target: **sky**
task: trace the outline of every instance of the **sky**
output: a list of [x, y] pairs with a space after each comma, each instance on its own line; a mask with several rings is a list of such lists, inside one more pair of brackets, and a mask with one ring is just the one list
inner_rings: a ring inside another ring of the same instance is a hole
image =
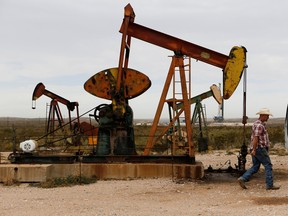
[[[233, 46], [244, 46], [247, 50], [247, 116], [254, 119], [258, 110], [264, 107], [269, 108], [275, 118], [285, 117], [286, 113], [288, 87], [287, 83], [288, 35], [287, 23], [288, 17], [288, 1], [252, 0], [235, 1], [225, 0], [176, 0], [157, 0], [145, 1], [133, 0], [127, 1], [121, 0], [0, 0], [0, 96], [1, 100], [0, 117], [41, 118], [47, 116], [47, 106], [51, 99], [45, 96], [40, 97], [36, 102], [36, 109], [32, 109], [32, 94], [37, 84], [41, 82], [45, 85], [46, 89], [63, 97], [72, 102], [77, 101], [79, 105], [80, 115], [103, 103], [111, 104], [111, 101], [98, 98], [85, 91], [83, 85], [91, 76], [105, 69], [118, 66], [121, 41], [121, 35], [119, 31], [124, 15], [124, 8], [129, 2], [136, 13], [135, 23], [136, 23], [212, 50], [228, 56]], [[134, 113], [134, 118], [153, 118], [162, 92], [171, 61], [172, 51], [137, 39], [132, 38], [129, 63], [129, 67], [144, 73], [150, 78], [152, 85], [145, 93], [129, 101]], [[222, 85], [222, 69], [196, 60], [192, 58], [192, 96], [200, 94], [209, 90], [212, 84]], [[224, 102], [224, 118], [243, 118], [243, 78], [233, 95]], [[205, 106], [207, 118], [212, 118], [218, 114], [218, 105], [212, 97], [201, 101]], [[60, 107], [64, 117], [68, 115], [65, 106]], [[167, 108], [164, 107], [162, 117], [167, 118]]]

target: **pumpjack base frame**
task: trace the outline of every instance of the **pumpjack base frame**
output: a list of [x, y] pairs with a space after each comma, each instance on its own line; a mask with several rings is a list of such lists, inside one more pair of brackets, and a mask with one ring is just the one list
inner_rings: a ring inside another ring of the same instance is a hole
[[59, 154], [43, 155], [39, 155], [31, 153], [17, 153], [9, 156], [9, 159], [11, 163], [16, 164], [71, 164], [77, 162], [78, 158], [78, 156], [74, 155], [63, 155]]
[[168, 164], [195, 164], [195, 157], [190, 157], [187, 155], [151, 155], [147, 156], [139, 155], [90, 155], [86, 156], [72, 155], [59, 155], [55, 154], [49, 155], [40, 155], [29, 153], [17, 153], [10, 156], [10, 162], [17, 164], [71, 164], [76, 162], [89, 163], [108, 163], [106, 164], [113, 163], [152, 163], [159, 164], [163, 163]]
[[195, 157], [190, 157], [187, 155], [151, 155], [147, 156], [141, 155], [121, 155], [113, 156], [107, 155], [109, 156], [103, 156], [93, 155], [91, 156], [83, 156], [81, 161], [84, 163], [120, 163], [118, 162], [127, 163], [166, 163], [174, 164], [172, 163], [183, 164], [195, 164]]

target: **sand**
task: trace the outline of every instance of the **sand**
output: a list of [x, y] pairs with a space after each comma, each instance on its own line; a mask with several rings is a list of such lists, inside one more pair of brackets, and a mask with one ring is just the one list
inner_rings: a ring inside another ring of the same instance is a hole
[[[66, 216], [89, 216], [93, 215], [110, 216], [125, 216], [129, 215], [142, 216], [205, 215], [251, 215], [255, 216], [272, 215], [283, 216], [288, 214], [288, 156], [271, 155], [271, 159], [274, 166], [274, 179], [276, 184], [281, 186], [280, 190], [276, 191], [267, 191], [265, 188], [265, 177], [263, 168], [247, 183], [248, 189], [244, 190], [238, 185], [237, 180], [238, 175], [229, 173], [206, 173], [204, 178], [200, 180], [193, 180], [166, 178], [150, 179], [120, 180], [98, 181], [95, 183], [87, 185], [79, 185], [68, 187], [62, 187], [46, 189], [33, 186], [26, 184], [7, 186], [0, 184], [0, 215], [43, 216]], [[237, 162], [237, 153], [231, 154], [226, 154], [225, 151], [215, 151], [208, 154], [196, 154], [196, 160], [202, 161], [206, 168], [210, 165], [216, 169], [221, 168], [225, 169], [230, 161], [232, 168]], [[249, 167], [251, 163], [251, 157], [247, 156], [247, 162], [246, 167]]]

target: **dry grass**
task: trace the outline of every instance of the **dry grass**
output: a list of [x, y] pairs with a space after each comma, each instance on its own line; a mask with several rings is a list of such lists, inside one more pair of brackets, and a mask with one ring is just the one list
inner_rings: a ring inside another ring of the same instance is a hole
[[[14, 143], [17, 147], [21, 141], [29, 139], [36, 139], [44, 135], [45, 127], [45, 119], [32, 119], [10, 118], [0, 118], [0, 151], [12, 151]], [[208, 141], [209, 150], [226, 150], [240, 148], [243, 143], [249, 143], [251, 127], [246, 126], [246, 133], [244, 137], [243, 126], [211, 126], [207, 127]], [[272, 146], [277, 143], [284, 146], [284, 119], [271, 119], [268, 124], [269, 136]], [[135, 142], [137, 146], [137, 151], [142, 152], [146, 144], [150, 128], [149, 126], [134, 126], [135, 134]], [[154, 146], [159, 147], [159, 152], [164, 152], [168, 150], [169, 145], [161, 140]], [[198, 135], [197, 128], [194, 128], [194, 143], [196, 151], [198, 147], [197, 141]], [[279, 150], [274, 150], [280, 155], [286, 155], [286, 152]], [[42, 144], [46, 141], [43, 139], [39, 139], [40, 144]], [[241, 120], [232, 120], [234, 121], [242, 123]], [[61, 133], [58, 138], [61, 140]], [[254, 119], [250, 119], [252, 122]]]

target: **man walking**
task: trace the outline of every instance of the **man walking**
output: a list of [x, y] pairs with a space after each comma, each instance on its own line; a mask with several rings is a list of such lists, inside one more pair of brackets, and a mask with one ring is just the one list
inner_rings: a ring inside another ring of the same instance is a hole
[[269, 147], [270, 147], [268, 134], [266, 129], [265, 122], [268, 122], [269, 116], [273, 116], [271, 112], [267, 108], [263, 108], [258, 112], [259, 116], [258, 120], [253, 123], [252, 129], [250, 149], [250, 152], [252, 156], [252, 163], [253, 163], [252, 167], [245, 172], [242, 176], [238, 178], [238, 182], [243, 189], [247, 189], [245, 182], [247, 182], [253, 174], [257, 173], [259, 169], [261, 164], [265, 167], [266, 185], [266, 190], [277, 190], [281, 187], [274, 186], [273, 181], [273, 174], [271, 161], [269, 155]]

